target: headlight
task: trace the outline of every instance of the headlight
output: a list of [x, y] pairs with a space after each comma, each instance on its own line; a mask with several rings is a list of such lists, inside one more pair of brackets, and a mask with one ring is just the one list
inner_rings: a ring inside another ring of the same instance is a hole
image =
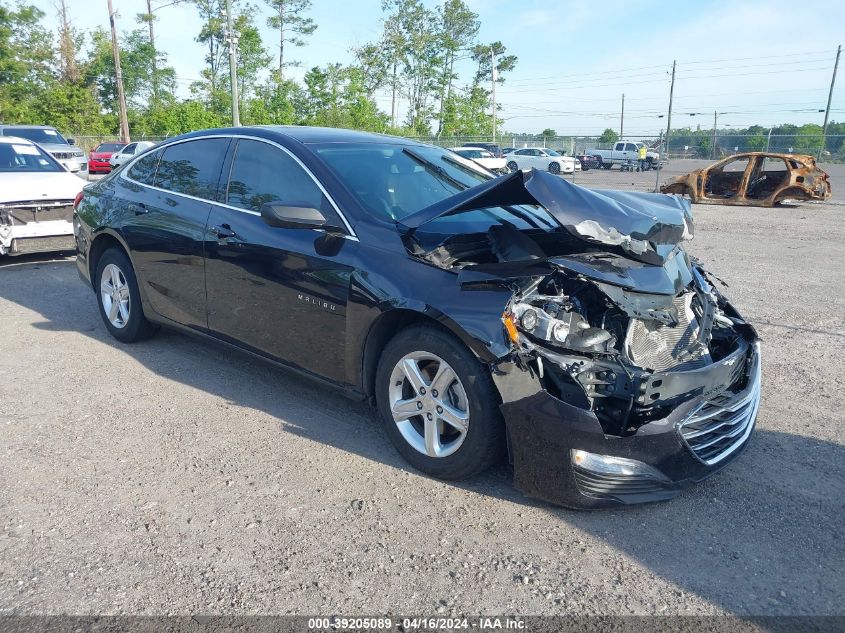
[[607, 351], [608, 346], [615, 342], [614, 336], [604, 329], [592, 327], [582, 315], [568, 307], [557, 303], [545, 303], [544, 308], [526, 303], [516, 303], [512, 309], [513, 319], [510, 325], [532, 336], [566, 348], [585, 351]]

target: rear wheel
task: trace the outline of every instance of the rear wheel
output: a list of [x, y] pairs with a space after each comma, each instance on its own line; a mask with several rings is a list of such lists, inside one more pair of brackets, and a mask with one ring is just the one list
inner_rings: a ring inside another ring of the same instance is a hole
[[489, 372], [462, 343], [449, 334], [430, 326], [414, 326], [399, 333], [387, 346], [382, 355], [376, 378], [376, 400], [387, 434], [400, 454], [416, 468], [430, 475], [444, 479], [459, 479], [469, 477], [483, 471], [502, 457], [504, 445], [504, 426], [498, 408], [498, 397]]
[[143, 313], [137, 281], [129, 257], [119, 248], [110, 248], [103, 253], [98, 262], [96, 276], [98, 303], [103, 322], [111, 335], [122, 342], [133, 342], [145, 339], [154, 334], [155, 328], [145, 317]]

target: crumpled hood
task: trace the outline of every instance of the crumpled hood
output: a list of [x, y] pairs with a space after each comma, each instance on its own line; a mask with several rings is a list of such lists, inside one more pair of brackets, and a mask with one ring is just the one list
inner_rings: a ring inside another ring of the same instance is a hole
[[694, 227], [689, 202], [678, 197], [652, 193], [586, 189], [549, 173], [533, 170], [527, 172], [520, 171], [494, 179], [460, 192], [403, 219], [399, 224], [401, 230], [411, 232], [435, 218], [463, 211], [493, 207], [526, 204], [542, 206], [565, 228], [575, 236], [591, 243], [620, 247], [628, 257], [650, 264], [662, 265], [680, 243], [693, 237]]

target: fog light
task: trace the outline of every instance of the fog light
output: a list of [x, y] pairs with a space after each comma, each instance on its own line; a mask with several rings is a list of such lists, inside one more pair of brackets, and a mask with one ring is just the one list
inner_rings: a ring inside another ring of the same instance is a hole
[[655, 468], [640, 461], [608, 455], [602, 455], [572, 448], [571, 453], [572, 464], [580, 468], [592, 472], [606, 475], [625, 476], [645, 476], [668, 481], [668, 478]]

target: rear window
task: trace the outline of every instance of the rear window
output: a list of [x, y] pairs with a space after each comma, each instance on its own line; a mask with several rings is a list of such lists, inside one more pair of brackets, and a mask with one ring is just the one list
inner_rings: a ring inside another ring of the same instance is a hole
[[170, 191], [208, 200], [215, 200], [218, 182], [223, 162], [229, 143], [229, 139], [219, 138], [199, 139], [175, 144], [164, 148], [158, 164], [154, 182], [155, 186]]

